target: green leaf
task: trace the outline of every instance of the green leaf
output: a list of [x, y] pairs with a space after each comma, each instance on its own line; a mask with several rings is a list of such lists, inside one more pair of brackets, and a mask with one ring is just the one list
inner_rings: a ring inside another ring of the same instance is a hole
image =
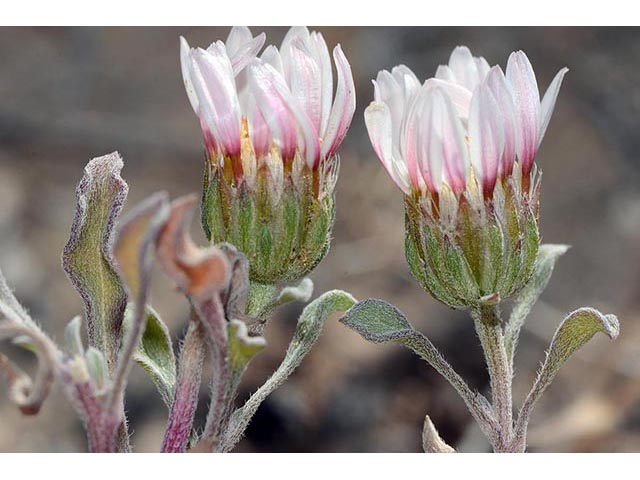
[[[145, 330], [138, 344], [133, 356], [134, 361], [146, 372], [154, 383], [165, 404], [170, 408], [173, 399], [176, 381], [176, 361], [169, 329], [164, 323], [159, 316], [151, 307], [147, 307], [146, 314], [147, 316]], [[128, 308], [125, 323], [125, 329], [128, 333], [133, 318], [132, 310]]]
[[264, 384], [249, 398], [245, 404], [233, 413], [228, 427], [222, 436], [219, 450], [224, 451], [230, 451], [241, 438], [251, 419], [262, 402], [291, 375], [311, 349], [319, 337], [326, 318], [335, 312], [349, 310], [357, 301], [348, 293], [338, 290], [333, 290], [322, 295], [308, 305], [303, 311], [298, 321], [298, 325], [282, 362], [278, 368]]
[[241, 377], [250, 361], [260, 352], [263, 350], [266, 345], [265, 339], [260, 336], [250, 336], [245, 322], [233, 319], [228, 323], [229, 353], [229, 363], [231, 375], [231, 390], [235, 391]]
[[3, 376], [8, 384], [8, 393], [12, 401], [19, 407], [23, 414], [30, 415], [36, 414], [47, 397], [53, 382], [56, 363], [60, 353], [52, 341], [32, 319], [13, 294], [0, 270], [0, 341], [6, 338], [12, 339], [12, 342], [30, 351], [36, 355], [38, 360], [38, 368], [33, 379], [24, 372], [5, 355], [0, 352], [0, 376]]
[[507, 352], [508, 360], [512, 363], [520, 332], [525, 320], [536, 302], [546, 287], [552, 274], [556, 261], [570, 248], [568, 245], [550, 244], [542, 244], [539, 249], [537, 258], [532, 277], [515, 299], [513, 308], [508, 322], [505, 328], [505, 347]]
[[373, 299], [367, 299], [358, 303], [348, 311], [340, 320], [344, 324], [358, 333], [365, 339], [375, 343], [381, 343], [389, 341], [399, 341], [417, 334], [402, 312], [392, 305], [381, 300]]
[[65, 329], [65, 344], [68, 351], [72, 356], [83, 355], [84, 349], [81, 333], [81, 324], [82, 320], [80, 316], [76, 316], [70, 321]]
[[85, 167], [84, 175], [76, 190], [77, 206], [69, 240], [64, 249], [62, 256], [62, 265], [73, 286], [80, 295], [84, 303], [88, 329], [89, 344], [97, 348], [105, 353], [110, 369], [114, 368], [121, 337], [121, 330], [126, 301], [126, 294], [115, 268], [112, 255], [113, 233], [114, 225], [128, 193], [128, 187], [120, 175], [123, 163], [119, 154], [115, 152], [92, 160]]
[[485, 434], [491, 439], [495, 431], [495, 419], [490, 405], [486, 398], [479, 393], [471, 391], [467, 384], [460, 376], [446, 361], [429, 339], [412, 327], [402, 312], [392, 305], [384, 301], [376, 299], [368, 299], [358, 303], [343, 316], [340, 321], [369, 341], [379, 343], [394, 341], [405, 346], [413, 351], [426, 361], [454, 387], [465, 403]]
[[529, 418], [534, 406], [546, 389], [550, 385], [563, 364], [570, 358], [572, 354], [588, 342], [596, 333], [601, 332], [607, 335], [611, 340], [615, 340], [619, 334], [620, 326], [616, 316], [610, 314], [604, 315], [593, 308], [583, 307], [569, 314], [559, 326], [552, 340], [544, 362], [535, 382], [521, 409], [516, 426], [516, 438], [524, 439]]
[[293, 302], [308, 302], [313, 294], [313, 288], [314, 286], [312, 280], [308, 278], [303, 278], [298, 285], [284, 287], [281, 291], [276, 300], [276, 306], [278, 306]]

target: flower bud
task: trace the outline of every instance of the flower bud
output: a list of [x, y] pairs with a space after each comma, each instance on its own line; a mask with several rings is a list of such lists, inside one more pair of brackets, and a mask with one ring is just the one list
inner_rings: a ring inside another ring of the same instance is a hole
[[190, 49], [183, 38], [181, 56], [185, 86], [195, 112], [199, 117], [205, 141], [206, 153], [202, 206], [202, 223], [208, 239], [214, 243], [226, 242], [235, 245], [249, 260], [252, 282], [271, 284], [299, 279], [310, 272], [328, 252], [335, 211], [334, 189], [339, 169], [339, 161], [336, 152], [348, 130], [355, 108], [355, 91], [350, 67], [339, 45], [334, 49], [333, 56], [337, 70], [337, 85], [334, 99], [332, 68], [328, 49], [321, 34], [294, 27], [288, 33], [279, 49], [269, 45], [260, 57], [256, 56], [264, 42], [264, 34], [253, 38], [248, 29], [234, 28], [225, 43], [217, 42], [207, 49]]
[[540, 179], [534, 159], [549, 122], [566, 68], [559, 71], [541, 102], [533, 70], [524, 52], [515, 52], [510, 56], [505, 76], [499, 66], [490, 67], [484, 58], [473, 57], [466, 47], [456, 47], [448, 65], [439, 67], [434, 78], [427, 80], [422, 86], [408, 67], [400, 66], [380, 73], [375, 82], [375, 100], [365, 111], [365, 120], [374, 149], [392, 178], [405, 195], [406, 241], [406, 257], [413, 275], [432, 296], [453, 308], [472, 308], [481, 304], [496, 303], [517, 293], [528, 281], [532, 273], [539, 245], [538, 214]]

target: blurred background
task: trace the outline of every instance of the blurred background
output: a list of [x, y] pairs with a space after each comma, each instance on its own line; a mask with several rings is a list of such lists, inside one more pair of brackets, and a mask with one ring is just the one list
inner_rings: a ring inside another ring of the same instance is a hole
[[[555, 329], [566, 313], [583, 305], [618, 314], [622, 333], [614, 344], [600, 334], [564, 367], [532, 415], [530, 451], [609, 452], [640, 451], [640, 134], [640, 30], [620, 28], [319, 28], [330, 47], [340, 42], [354, 71], [359, 105], [353, 123], [341, 149], [342, 167], [337, 189], [337, 216], [332, 250], [312, 275], [318, 294], [334, 287], [350, 291], [358, 298], [378, 297], [394, 303], [436, 344], [472, 387], [484, 392], [489, 385], [478, 340], [467, 314], [450, 310], [429, 297], [412, 278], [404, 261], [402, 196], [381, 167], [370, 146], [361, 114], [373, 96], [370, 80], [380, 70], [404, 62], [422, 78], [430, 77], [455, 46], [463, 44], [492, 63], [504, 66], [511, 50], [525, 50], [535, 69], [542, 93], [561, 66], [570, 67], [537, 161], [542, 170], [541, 227], [544, 242], [571, 244], [573, 248], [559, 261], [550, 284], [528, 320], [516, 355], [515, 399], [517, 407], [524, 398]], [[183, 34], [194, 47], [227, 37], [229, 28], [1, 28], [0, 37], [0, 267], [19, 298], [46, 330], [60, 340], [65, 324], [83, 308], [60, 267], [60, 253], [67, 240], [74, 210], [74, 190], [87, 160], [118, 149], [125, 159], [123, 175], [131, 187], [125, 212], [149, 194], [162, 189], [174, 196], [200, 190], [202, 147], [200, 128], [183, 89], [178, 56], [178, 36]], [[429, 414], [445, 440], [462, 451], [485, 451], [488, 447], [454, 390], [425, 363], [401, 346], [369, 344], [331, 318], [319, 342], [294, 375], [262, 405], [237, 450], [280, 452], [419, 452], [423, 415]], [[55, 390], [37, 417], [23, 417], [7, 399], [5, 383], [0, 386], [0, 452], [86, 451], [83, 429], [59, 390]], [[167, 412], [151, 383], [136, 366], [126, 401], [136, 451], [150, 452], [159, 450]], [[281, 308], [267, 332], [268, 348], [253, 361], [241, 388], [241, 401], [257, 388], [281, 361], [302, 305]], [[188, 305], [159, 274], [154, 277], [153, 304], [180, 339], [188, 318]], [[267, 42], [279, 45], [286, 28], [253, 28], [267, 33]], [[194, 236], [204, 243], [198, 224], [193, 224]], [[197, 421], [203, 424], [205, 412], [201, 407]], [[202, 393], [202, 406], [206, 406], [206, 387]]]

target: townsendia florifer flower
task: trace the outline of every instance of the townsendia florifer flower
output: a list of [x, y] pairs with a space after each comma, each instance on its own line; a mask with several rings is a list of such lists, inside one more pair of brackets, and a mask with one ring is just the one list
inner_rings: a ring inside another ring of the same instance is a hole
[[491, 67], [483, 57], [473, 57], [467, 47], [457, 47], [452, 53], [448, 64], [438, 67], [435, 77], [421, 83], [407, 66], [396, 66], [391, 72], [381, 71], [374, 82], [375, 99], [365, 111], [365, 120], [373, 147], [391, 177], [405, 195], [407, 260], [413, 273], [425, 289], [442, 302], [453, 307], [473, 307], [483, 302], [506, 298], [517, 292], [529, 280], [539, 245], [538, 216], [539, 178], [535, 162], [536, 154], [548, 125], [566, 69], [559, 70], [541, 101], [534, 72], [525, 52], [520, 51], [510, 54], [505, 74], [499, 66]]
[[233, 243], [249, 258], [251, 281], [270, 284], [298, 279], [311, 271], [327, 252], [334, 215], [334, 190], [339, 164], [336, 151], [347, 132], [355, 110], [355, 91], [350, 66], [339, 45], [332, 50], [337, 72], [335, 95], [331, 58], [322, 34], [301, 27], [290, 28], [280, 48], [269, 46], [258, 56], [265, 40], [264, 33], [254, 38], [247, 27], [234, 27], [225, 43], [218, 41], [206, 49], [192, 49], [181, 37], [181, 62], [185, 87], [193, 108], [200, 120], [206, 148], [206, 162], [203, 201], [203, 226], [210, 241]]

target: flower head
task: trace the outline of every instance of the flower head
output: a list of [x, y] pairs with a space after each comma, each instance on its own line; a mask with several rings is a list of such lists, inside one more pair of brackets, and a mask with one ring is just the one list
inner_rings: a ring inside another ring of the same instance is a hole
[[[322, 35], [302, 27], [291, 27], [279, 49], [270, 45], [259, 55], [265, 41], [264, 33], [254, 37], [247, 27], [233, 27], [225, 44], [219, 40], [207, 48], [190, 48], [185, 39], [181, 37], [181, 65], [186, 91], [202, 128], [208, 158], [205, 182], [204, 217], [205, 230], [212, 241], [233, 243], [252, 260], [251, 271], [255, 279], [270, 283], [276, 280], [297, 278], [314, 266], [324, 255], [333, 219], [333, 193], [339, 164], [336, 152], [350, 125], [355, 109], [355, 89], [350, 66], [339, 44], [332, 51], [337, 74], [335, 89], [331, 56]], [[325, 216], [321, 251], [311, 252], [303, 245], [309, 237], [305, 229], [316, 226], [319, 216]], [[247, 208], [251, 211], [249, 225], [239, 225], [241, 211]], [[273, 260], [276, 253], [285, 264], [279, 267]], [[272, 270], [276, 268], [290, 270], [287, 275]], [[296, 206], [295, 215], [291, 215], [292, 206]], [[264, 263], [264, 268], [258, 267], [259, 260]], [[281, 218], [288, 211], [287, 221]], [[264, 246], [264, 253], [255, 251]], [[293, 257], [302, 258], [297, 263]]]
[[[496, 293], [505, 297], [517, 291], [527, 280], [537, 253], [538, 237], [537, 221], [539, 177], [534, 163], [537, 151], [547, 128], [566, 69], [559, 70], [541, 101], [534, 72], [526, 55], [521, 51], [510, 54], [505, 75], [499, 65], [491, 67], [483, 57], [473, 57], [468, 47], [457, 47], [452, 53], [448, 64], [438, 67], [435, 76], [421, 83], [409, 68], [402, 66], [379, 73], [374, 83], [374, 100], [365, 111], [365, 120], [373, 147], [391, 177], [406, 196], [407, 213], [408, 251], [414, 273], [419, 270], [428, 277], [421, 282], [433, 294], [451, 306], [468, 306], [482, 297]], [[451, 249], [460, 251], [459, 272], [452, 272], [451, 259], [434, 259], [438, 254]], [[451, 275], [464, 278], [468, 286], [455, 292], [446, 283]], [[429, 248], [431, 240], [442, 244], [434, 250]], [[447, 292], [433, 293], [441, 288]]]

